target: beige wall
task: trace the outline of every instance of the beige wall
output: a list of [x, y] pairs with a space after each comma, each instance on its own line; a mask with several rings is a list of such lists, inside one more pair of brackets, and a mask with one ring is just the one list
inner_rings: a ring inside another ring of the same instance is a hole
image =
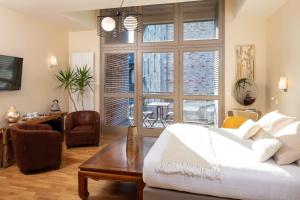
[[95, 76], [95, 110], [100, 111], [100, 89], [99, 85], [100, 81], [100, 40], [95, 29], [91, 31], [87, 31], [71, 32], [69, 34], [69, 56], [71, 56], [73, 52], [74, 53], [85, 52], [94, 52], [95, 56], [95, 72], [94, 70]]
[[246, 108], [254, 108], [260, 110], [263, 112], [265, 111], [266, 94], [265, 96], [266, 86], [266, 33], [265, 22], [257, 20], [252, 18], [242, 17], [236, 17], [236, 6], [234, 0], [227, 0], [225, 4], [225, 61], [225, 112], [233, 108], [244, 108], [238, 104], [233, 97], [233, 87], [236, 80], [236, 73], [235, 46], [240, 45], [255, 44], [255, 80], [258, 86], [259, 91], [259, 95], [257, 101], [252, 105]]
[[[267, 81], [268, 85], [267, 90], [267, 97], [266, 102], [268, 111], [277, 109], [286, 114], [300, 118], [300, 106], [299, 102], [300, 98], [300, 86], [299, 82], [300, 74], [300, 14], [299, 10], [300, 6], [300, 0], [289, 0], [287, 4], [286, 4], [270, 17], [267, 23]], [[288, 90], [287, 94], [282, 92], [278, 93], [278, 79], [279, 81], [280, 76], [287, 76], [289, 80]], [[271, 101], [272, 96], [278, 94], [276, 98], [278, 100]]]
[[64, 92], [56, 89], [57, 82], [54, 78], [54, 72], [48, 66], [49, 57], [53, 55], [57, 56], [59, 65], [63, 67], [67, 65], [68, 61], [68, 49], [67, 32], [58, 29], [44, 24], [36, 19], [15, 12], [2, 7], [0, 7], [0, 25], [1, 29], [0, 34], [0, 54], [15, 56], [24, 58], [22, 80], [22, 89], [19, 91], [8, 91], [6, 92], [0, 91], [0, 124], [3, 123], [3, 115], [10, 105], [13, 105], [23, 114], [27, 112], [39, 111], [40, 112], [49, 110], [49, 107], [53, 99], [57, 98], [60, 102], [62, 110], [68, 110], [67, 103], [64, 97]]

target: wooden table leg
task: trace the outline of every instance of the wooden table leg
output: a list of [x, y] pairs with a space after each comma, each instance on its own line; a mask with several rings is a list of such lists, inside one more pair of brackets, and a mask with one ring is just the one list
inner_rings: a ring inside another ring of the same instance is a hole
[[137, 194], [137, 200], [143, 200], [143, 190], [145, 185], [142, 179], [142, 177], [140, 180], [136, 182]]
[[89, 194], [88, 190], [88, 186], [87, 177], [83, 172], [79, 171], [78, 174], [78, 187], [79, 197], [83, 200], [89, 199], [88, 198]]

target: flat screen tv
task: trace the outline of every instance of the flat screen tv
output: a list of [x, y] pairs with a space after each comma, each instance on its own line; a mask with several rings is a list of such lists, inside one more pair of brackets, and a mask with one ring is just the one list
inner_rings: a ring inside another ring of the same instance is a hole
[[16, 90], [20, 90], [21, 88], [22, 68], [23, 62], [23, 58], [14, 57], [10, 56], [0, 55], [0, 91]]

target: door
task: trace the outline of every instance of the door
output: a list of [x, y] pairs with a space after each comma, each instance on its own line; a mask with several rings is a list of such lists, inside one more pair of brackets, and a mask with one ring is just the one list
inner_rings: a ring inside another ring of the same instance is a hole
[[159, 135], [165, 127], [178, 121], [178, 103], [177, 99], [178, 93], [178, 71], [177, 62], [178, 58], [176, 50], [162, 49], [148, 51], [150, 50], [139, 51], [138, 58], [139, 56], [139, 71], [138, 104], [139, 104], [138, 111], [138, 124], [141, 132], [145, 135]]

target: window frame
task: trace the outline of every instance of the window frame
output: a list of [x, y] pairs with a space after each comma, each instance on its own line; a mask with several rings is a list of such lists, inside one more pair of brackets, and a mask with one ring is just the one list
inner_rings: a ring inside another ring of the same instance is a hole
[[[224, 104], [225, 106], [224, 97], [224, 51], [222, 47], [211, 47], [207, 46], [205, 47], [204, 47], [181, 48], [179, 52], [180, 58], [179, 70], [181, 75], [180, 78], [180, 82], [183, 83], [178, 86], [180, 86], [179, 91], [180, 91], [179, 98], [180, 105], [179, 106], [180, 110], [179, 117], [179, 121], [183, 121], [183, 101], [186, 100], [218, 100], [218, 124], [220, 127], [224, 118]], [[204, 51], [202, 52], [209, 51], [218, 51], [219, 53], [219, 80], [218, 91], [218, 95], [185, 95], [184, 92], [184, 75], [183, 56], [184, 52], [192, 52], [195, 51]]]
[[[201, 40], [195, 40], [183, 41], [183, 18], [182, 9], [184, 3], [174, 3], [174, 41], [156, 42], [147, 42], [143, 43], [143, 32], [137, 32], [135, 35], [135, 43], [129, 44], [105, 44], [104, 38], [100, 38], [101, 66], [101, 82], [100, 91], [101, 97], [100, 106], [102, 115], [102, 119], [104, 119], [104, 83], [104, 61], [103, 63], [105, 53], [117, 52], [124, 53], [129, 53], [133, 52], [135, 55], [135, 91], [132, 96], [133, 96], [135, 103], [134, 115], [135, 121], [139, 123], [138, 128], [143, 135], [150, 136], [156, 136], [160, 134], [162, 130], [161, 129], [153, 130], [154, 129], [147, 130], [139, 126], [142, 125], [142, 115], [140, 115], [144, 98], [173, 99], [174, 107], [174, 123], [183, 121], [183, 100], [218, 100], [218, 121], [220, 127], [225, 115], [225, 100], [224, 91], [225, 87], [224, 82], [225, 63], [224, 56], [224, 37], [225, 39], [224, 30], [224, 0], [219, 0], [218, 16], [219, 38], [217, 39]], [[183, 52], [186, 51], [219, 51], [219, 80], [218, 95], [214, 96], [188, 95], [183, 94], [184, 81], [183, 78]], [[143, 94], [143, 87], [141, 81], [142, 72], [143, 68], [142, 63], [143, 53], [150, 53], [152, 52], [174, 52], [174, 92], [171, 94]], [[127, 129], [117, 127], [113, 127], [113, 129], [106, 128], [104, 127], [105, 130], [111, 133], [116, 132], [121, 132], [126, 133]], [[138, 11], [142, 13], [143, 6], [138, 7]]]

